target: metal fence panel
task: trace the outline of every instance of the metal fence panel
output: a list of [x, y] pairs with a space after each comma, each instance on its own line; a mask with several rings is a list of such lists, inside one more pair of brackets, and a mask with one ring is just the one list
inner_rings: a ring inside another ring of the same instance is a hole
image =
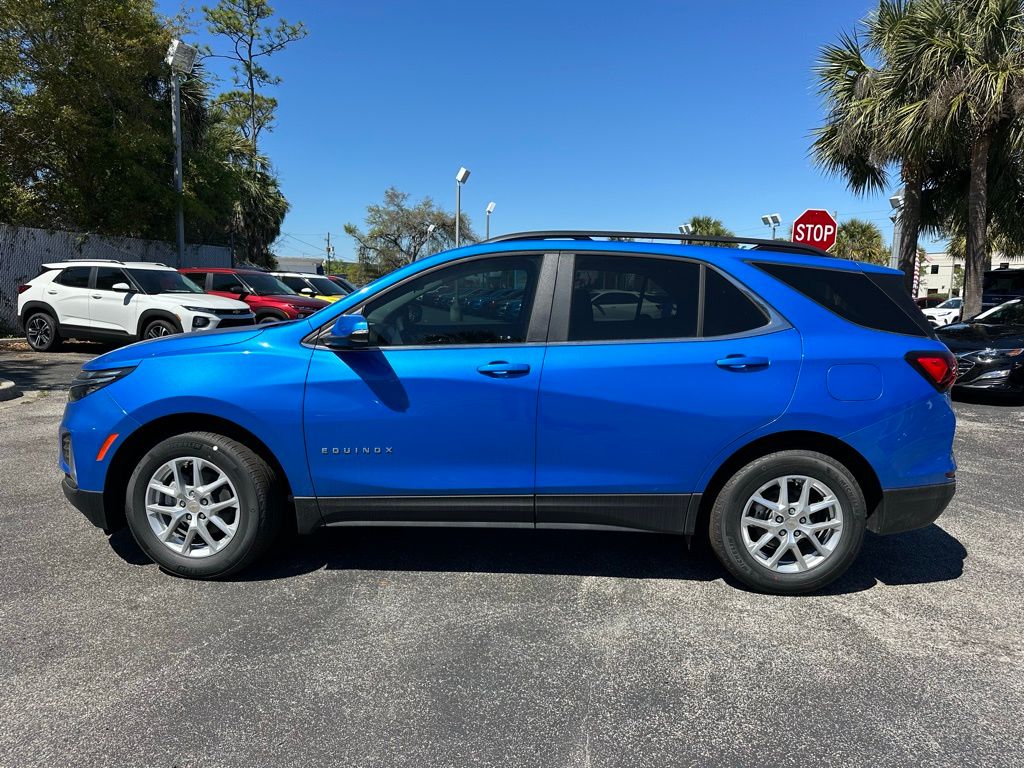
[[[15, 330], [17, 323], [17, 287], [38, 274], [43, 264], [84, 258], [155, 262], [173, 265], [176, 259], [176, 247], [172, 243], [129, 238], [115, 238], [79, 233], [0, 225], [0, 330]], [[226, 247], [203, 245], [186, 246], [185, 261], [186, 266], [223, 267], [230, 266], [230, 249]]]

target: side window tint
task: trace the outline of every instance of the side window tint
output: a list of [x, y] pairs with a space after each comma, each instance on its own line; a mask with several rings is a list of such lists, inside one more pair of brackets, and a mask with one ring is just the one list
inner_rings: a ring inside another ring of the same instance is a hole
[[53, 282], [69, 287], [82, 288], [88, 288], [89, 278], [92, 267], [70, 267], [63, 270]]
[[303, 279], [296, 277], [283, 276], [279, 278], [290, 288], [299, 294], [304, 289], [309, 289], [310, 287]]
[[206, 291], [206, 286], [207, 274], [199, 272], [190, 272], [186, 273], [186, 277], [202, 289]]
[[463, 344], [505, 344], [525, 342], [541, 263], [541, 256], [506, 256], [473, 261], [435, 271], [419, 277], [367, 304], [364, 313], [369, 325], [371, 344], [378, 346], [454, 345]]
[[98, 290], [112, 291], [115, 284], [124, 283], [131, 285], [131, 281], [127, 277], [121, 269], [108, 267], [98, 267], [96, 273], [95, 288]]
[[705, 273], [705, 290], [704, 315], [702, 335], [706, 337], [731, 335], [751, 331], [767, 325], [770, 319], [763, 310], [759, 307], [738, 288], [713, 268], [707, 267]]
[[700, 267], [696, 263], [673, 259], [661, 259], [627, 256], [581, 255], [576, 257], [568, 339], [576, 341], [682, 338], [696, 336]]
[[210, 290], [231, 293], [241, 293], [245, 291], [244, 287], [237, 277], [233, 274], [229, 273], [214, 273]]
[[884, 273], [866, 273], [857, 271], [809, 267], [772, 263], [757, 263], [758, 267], [820, 305], [846, 320], [868, 328], [902, 334], [918, 336], [930, 336], [927, 322], [902, 285], [903, 276]]

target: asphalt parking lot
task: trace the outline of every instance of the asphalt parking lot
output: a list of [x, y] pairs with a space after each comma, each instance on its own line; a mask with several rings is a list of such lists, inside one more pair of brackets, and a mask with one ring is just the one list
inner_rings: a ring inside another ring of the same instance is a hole
[[66, 383], [94, 348], [85, 345], [42, 366], [29, 352], [0, 351], [0, 374], [39, 392], [0, 406], [0, 766], [288, 766], [311, 765], [370, 766], [958, 765], [1019, 766], [1024, 762], [1024, 612], [1020, 602], [1024, 495], [1024, 407], [958, 402], [959, 493], [937, 526], [887, 539], [870, 535], [857, 565], [826, 594], [792, 599], [751, 594], [727, 580], [705, 546], [688, 552], [682, 539], [654, 535], [483, 530], [331, 530], [285, 545], [238, 581], [202, 583], [170, 578], [146, 561], [126, 530], [107, 538], [66, 503], [59, 489], [55, 439]]

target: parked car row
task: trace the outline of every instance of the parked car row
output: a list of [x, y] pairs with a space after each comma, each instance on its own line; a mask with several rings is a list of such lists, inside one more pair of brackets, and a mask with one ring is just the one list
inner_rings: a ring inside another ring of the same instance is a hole
[[44, 264], [39, 275], [18, 288], [18, 318], [30, 346], [37, 351], [51, 351], [64, 339], [123, 341], [157, 338], [172, 334], [287, 321], [307, 317], [350, 292], [351, 286], [322, 276], [297, 273], [272, 273], [257, 269], [213, 268], [184, 268], [179, 271], [161, 264], [104, 260], [83, 260]]

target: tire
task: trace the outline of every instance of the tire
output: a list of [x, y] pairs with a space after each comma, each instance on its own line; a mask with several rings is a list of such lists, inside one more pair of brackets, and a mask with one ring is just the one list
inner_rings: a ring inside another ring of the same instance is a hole
[[60, 346], [62, 339], [57, 321], [52, 315], [44, 311], [36, 311], [26, 317], [24, 324], [26, 335], [26, 339], [32, 349], [38, 352], [48, 352], [55, 351]]
[[[135, 540], [148, 556], [166, 571], [186, 578], [201, 579], [222, 578], [241, 571], [257, 559], [277, 537], [283, 517], [278, 481], [272, 469], [254, 452], [239, 442], [214, 433], [193, 432], [166, 439], [147, 452], [140, 460], [129, 481], [126, 496], [127, 522]], [[227, 480], [204, 496], [188, 497], [188, 491], [196, 485], [193, 474], [195, 458], [200, 460], [200, 487], [208, 487], [220, 480], [218, 473]], [[150, 484], [155, 481], [182, 492], [176, 495], [151, 489]], [[175, 462], [182, 483], [175, 484]], [[217, 510], [207, 515], [205, 510]]]
[[[758, 591], [782, 595], [804, 594], [819, 590], [841, 576], [858, 556], [864, 538], [867, 510], [863, 493], [855, 478], [844, 465], [827, 455], [809, 451], [789, 450], [766, 455], [744, 466], [723, 487], [716, 498], [710, 514], [709, 535], [711, 546], [726, 569], [744, 584]], [[810, 484], [806, 506], [801, 506], [803, 489], [808, 481], [792, 478], [786, 481], [786, 499], [782, 497], [782, 478], [791, 476], [808, 477]], [[768, 505], [753, 500], [755, 495]]]
[[161, 319], [157, 319], [149, 322], [145, 325], [142, 335], [142, 339], [146, 340], [159, 338], [180, 333], [181, 331], [177, 326], [170, 321]]
[[259, 325], [272, 324], [285, 321], [288, 318], [286, 318], [274, 313], [268, 313], [258, 316], [256, 319], [256, 324]]

